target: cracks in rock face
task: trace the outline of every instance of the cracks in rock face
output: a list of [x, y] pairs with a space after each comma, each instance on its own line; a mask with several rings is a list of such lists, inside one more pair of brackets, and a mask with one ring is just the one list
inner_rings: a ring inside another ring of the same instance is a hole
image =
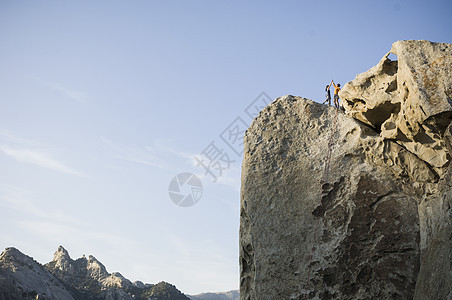
[[391, 190], [384, 194], [377, 197], [377, 198], [374, 202], [370, 204], [369, 208], [373, 211], [376, 205], [377, 205], [384, 199], [390, 195], [394, 194], [395, 192]]

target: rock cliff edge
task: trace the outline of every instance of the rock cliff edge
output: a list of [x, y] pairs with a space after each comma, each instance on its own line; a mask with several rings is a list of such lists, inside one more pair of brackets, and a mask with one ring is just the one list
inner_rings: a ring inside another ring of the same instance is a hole
[[[345, 85], [340, 94], [345, 112], [300, 97], [286, 96], [278, 98], [260, 113], [245, 134], [245, 146], [242, 174], [240, 239], [241, 299], [452, 299], [452, 170], [450, 164], [452, 149], [452, 45], [425, 41], [400, 41], [393, 44], [392, 48], [377, 65]], [[397, 55], [397, 60], [390, 60], [390, 53]]]

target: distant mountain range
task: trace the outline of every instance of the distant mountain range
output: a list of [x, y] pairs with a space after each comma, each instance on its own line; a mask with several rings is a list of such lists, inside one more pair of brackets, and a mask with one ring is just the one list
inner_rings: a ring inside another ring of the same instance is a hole
[[6, 248], [0, 256], [0, 300], [14, 299], [21, 300], [41, 299], [46, 300], [177, 300], [239, 300], [238, 291], [232, 291], [224, 293], [208, 293], [192, 296], [188, 296], [179, 291], [175, 286], [165, 282], [154, 284], [145, 284], [140, 281], [131, 282], [119, 273], [108, 273], [104, 265], [91, 255], [87, 259], [84, 255], [80, 259], [73, 260], [61, 245], [55, 253], [52, 261], [43, 265], [14, 248]]
[[192, 300], [239, 300], [240, 298], [240, 294], [238, 290], [232, 290], [228, 292], [212, 293], [204, 293], [197, 295], [189, 295], [188, 297]]

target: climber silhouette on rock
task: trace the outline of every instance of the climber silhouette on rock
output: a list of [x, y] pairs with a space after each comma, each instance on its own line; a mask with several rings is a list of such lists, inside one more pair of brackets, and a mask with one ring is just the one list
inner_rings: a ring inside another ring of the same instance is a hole
[[339, 96], [338, 94], [341, 89], [340, 87], [340, 83], [339, 83], [336, 85], [332, 79], [332, 83], [335, 89], [334, 92], [334, 104], [336, 108], [339, 108]]
[[332, 80], [328, 86], [327, 84], [325, 88], [326, 94], [326, 100], [322, 103], [325, 104], [328, 100], [328, 105], [331, 105], [331, 98], [330, 87], [333, 81]]

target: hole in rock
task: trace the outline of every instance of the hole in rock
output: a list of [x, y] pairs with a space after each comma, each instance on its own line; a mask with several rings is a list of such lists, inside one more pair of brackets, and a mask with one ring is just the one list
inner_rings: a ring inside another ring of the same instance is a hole
[[390, 52], [387, 58], [392, 61], [397, 61], [398, 59], [397, 55], [391, 52], [391, 54]]
[[398, 69], [398, 62], [397, 60], [393, 61], [387, 58], [383, 65], [383, 72], [386, 74], [390, 76], [392, 76], [396, 74]]
[[361, 105], [366, 105], [366, 102], [363, 100], [362, 99], [354, 98], [353, 100], [349, 101], [350, 100], [345, 100], [349, 106], [354, 107]]
[[366, 119], [379, 131], [381, 131], [381, 126], [391, 115], [393, 113], [397, 114], [400, 110], [400, 103], [395, 103], [395, 104], [388, 102], [384, 102], [384, 103], [378, 106], [373, 109], [368, 110], [363, 114]]
[[384, 129], [388, 130], [392, 130], [396, 129], [396, 124], [393, 122], [387, 122], [386, 124], [385, 122]]

